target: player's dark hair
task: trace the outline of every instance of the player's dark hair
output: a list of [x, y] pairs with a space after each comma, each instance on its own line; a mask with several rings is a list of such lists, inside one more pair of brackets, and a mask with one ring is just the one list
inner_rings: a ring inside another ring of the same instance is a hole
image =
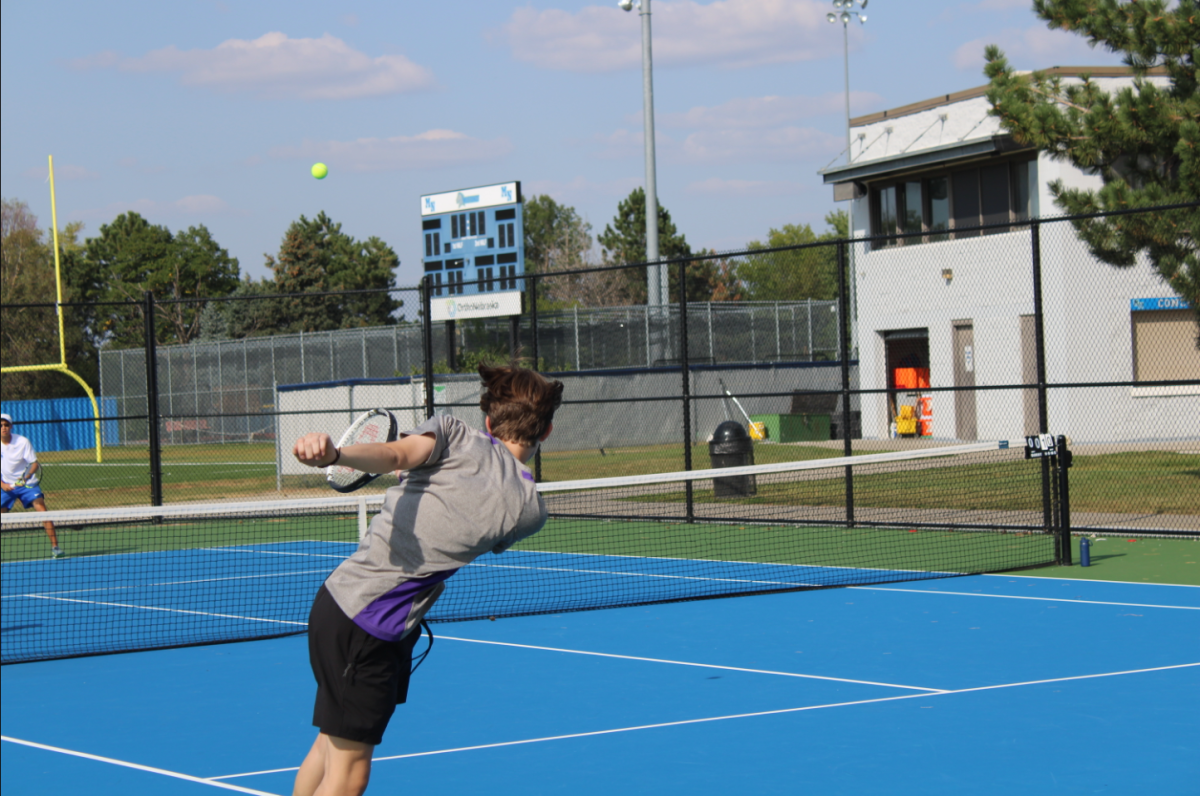
[[480, 364], [478, 370], [483, 382], [484, 389], [479, 405], [490, 420], [493, 435], [501, 440], [531, 445], [541, 438], [552, 422], [555, 412], [562, 403], [563, 384], [559, 381], [547, 379], [535, 371], [514, 365], [498, 366]]

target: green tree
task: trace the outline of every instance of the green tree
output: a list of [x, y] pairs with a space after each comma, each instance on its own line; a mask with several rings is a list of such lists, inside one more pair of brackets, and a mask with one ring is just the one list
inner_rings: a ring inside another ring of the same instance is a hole
[[[838, 285], [836, 248], [831, 245], [749, 254], [737, 268], [736, 275], [743, 286], [745, 297], [750, 300], [769, 301], [814, 299], [825, 300], [836, 298]], [[829, 228], [819, 235], [813, 231], [810, 225], [788, 224], [779, 229], [770, 228], [766, 241], [753, 241], [748, 244], [750, 250], [773, 249], [832, 241], [846, 237], [848, 230], [848, 217], [845, 211], [837, 210], [825, 215], [825, 221]]]
[[[42, 233], [37, 220], [23, 201], [3, 199], [0, 223], [0, 304], [4, 305], [0, 319], [0, 354], [6, 367], [57, 364], [61, 362], [64, 348], [68, 366], [95, 388], [99, 369], [97, 354], [74, 308], [65, 308], [62, 328], [63, 350], [60, 346], [58, 316], [54, 307], [22, 307], [13, 305], [54, 303], [56, 299], [53, 241], [53, 231]], [[83, 396], [84, 392], [74, 380], [60, 373], [35, 371], [5, 374], [0, 381], [0, 396], [4, 401]], [[77, 249], [81, 223], [73, 222], [58, 233], [60, 254]], [[79, 300], [78, 291], [65, 279], [64, 302]]]
[[[646, 262], [645, 191], [637, 187], [618, 206], [617, 214], [598, 239], [603, 249], [604, 262], [615, 265]], [[667, 260], [692, 256], [692, 251], [683, 234], [679, 233], [667, 209], [660, 203], [658, 207], [659, 249], [660, 259]], [[647, 268], [643, 266], [620, 271], [625, 302], [643, 305], [647, 300]], [[677, 266], [671, 268], [671, 280], [677, 280]], [[689, 299], [693, 293], [691, 276], [689, 276]], [[671, 293], [677, 295], [677, 286], [672, 282]]]
[[[266, 262], [273, 272], [276, 293], [293, 294], [350, 291], [384, 290], [392, 287], [399, 260], [392, 248], [376, 236], [360, 242], [341, 231], [341, 224], [333, 221], [322, 211], [312, 221], [302, 216], [287, 229], [277, 257], [266, 256]], [[386, 291], [338, 296], [280, 296], [281, 313], [276, 332], [312, 331], [395, 324], [393, 313], [403, 305]]]
[[[535, 273], [567, 272], [593, 267], [598, 264], [593, 252], [592, 227], [573, 207], [557, 203], [549, 196], [535, 195], [524, 203], [524, 245], [526, 270]], [[593, 271], [588, 273], [570, 274], [555, 278], [538, 280], [539, 308], [544, 311], [576, 306], [610, 306], [625, 301], [624, 280], [619, 273], [611, 271]]]
[[272, 334], [284, 326], [284, 300], [276, 296], [277, 291], [275, 282], [268, 278], [252, 279], [247, 275], [234, 291], [226, 297], [207, 302], [202, 313], [198, 339], [206, 341], [264, 336]]
[[[1049, 185], [1059, 207], [1072, 214], [1200, 202], [1200, 87], [1196, 61], [1200, 39], [1200, 5], [1195, 0], [1122, 2], [1115, 0], [1033, 0], [1034, 12], [1051, 27], [1084, 35], [1090, 45], [1121, 53], [1134, 75], [1133, 85], [1109, 94], [1085, 77], [1081, 84], [1065, 85], [1043, 73], [1021, 74], [1014, 71], [999, 48], [990, 45], [985, 52], [991, 112], [1016, 141], [1045, 151], [1053, 158], [1099, 174], [1104, 184], [1098, 191], [1067, 188], [1060, 179]], [[1200, 206], [1181, 209], [1072, 222], [1096, 258], [1117, 268], [1131, 267], [1143, 252], [1167, 284], [1194, 307], [1200, 324]], [[1147, 80], [1150, 68], [1161, 67], [1169, 79], [1165, 87]]]
[[96, 306], [86, 325], [96, 344], [123, 348], [144, 346], [143, 298], [146, 291], [152, 292], [157, 300], [155, 336], [158, 343], [188, 343], [198, 336], [205, 302], [193, 300], [223, 296], [236, 289], [239, 281], [239, 262], [218, 245], [204, 225], [173, 234], [165, 226], [153, 225], [137, 212], [127, 212], [100, 228], [100, 236], [88, 239], [81, 251], [68, 258], [67, 269], [72, 283], [90, 300], [100, 302], [131, 302], [123, 306]]

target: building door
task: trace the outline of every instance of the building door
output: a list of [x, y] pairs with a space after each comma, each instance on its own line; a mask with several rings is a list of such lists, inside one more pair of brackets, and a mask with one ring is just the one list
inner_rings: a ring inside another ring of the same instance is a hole
[[895, 379], [896, 368], [906, 368], [929, 369], [928, 329], [922, 328], [884, 332], [886, 381], [888, 388], [888, 417], [894, 419], [901, 405], [910, 405], [915, 408], [918, 403], [918, 393], [908, 390], [898, 389]]
[[955, 417], [956, 437], [961, 440], [975, 440], [977, 436], [976, 415], [976, 395], [973, 389], [975, 385], [975, 360], [973, 340], [973, 321], [955, 321], [953, 325], [954, 364], [953, 368], [954, 384], [958, 389], [955, 393]]

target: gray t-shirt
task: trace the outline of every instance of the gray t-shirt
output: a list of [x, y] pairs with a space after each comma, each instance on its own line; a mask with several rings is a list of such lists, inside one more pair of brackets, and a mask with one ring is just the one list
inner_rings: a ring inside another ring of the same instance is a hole
[[443, 580], [485, 552], [501, 553], [518, 541], [539, 531], [546, 521], [547, 511], [531, 473], [499, 440], [450, 416], [435, 416], [403, 436], [433, 433], [435, 446], [426, 462], [408, 472], [399, 485], [388, 489], [381, 512], [373, 520], [358, 549], [331, 574], [325, 585], [343, 611], [366, 631], [386, 640], [396, 641], [415, 627], [444, 589]]

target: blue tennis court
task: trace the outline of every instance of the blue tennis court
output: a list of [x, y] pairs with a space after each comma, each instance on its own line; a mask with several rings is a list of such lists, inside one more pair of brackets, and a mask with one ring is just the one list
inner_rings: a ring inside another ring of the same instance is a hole
[[[508, 794], [791, 793], [903, 794], [1116, 793], [1194, 794], [1200, 771], [1200, 588], [993, 575], [434, 625], [439, 639], [377, 752], [370, 793], [425, 791]], [[309, 725], [313, 690], [303, 635], [250, 642], [4, 666], [2, 788], [15, 793], [290, 793], [292, 777], [315, 732]]]
[[[26, 657], [42, 658], [77, 654], [78, 635], [63, 630], [103, 627], [107, 649], [150, 649], [210, 641], [285, 634], [305, 628], [310, 598], [335, 566], [354, 551], [355, 545], [347, 542], [291, 541], [283, 542], [7, 562], [3, 563], [3, 625], [5, 642]], [[712, 560], [583, 554], [514, 550], [503, 556], [486, 556], [456, 574], [454, 591], [434, 609], [433, 620], [460, 619], [479, 615], [478, 601], [496, 600], [496, 615], [545, 611], [548, 599], [557, 610], [592, 608], [614, 603], [654, 603], [687, 597], [712, 597], [735, 592], [774, 591], [839, 583], [907, 581], [915, 577], [911, 571]], [[557, 576], [588, 585], [547, 594], [547, 580]], [[928, 577], [954, 573], [920, 573]], [[454, 592], [471, 599], [454, 600]], [[185, 616], [188, 622], [168, 621]]]

